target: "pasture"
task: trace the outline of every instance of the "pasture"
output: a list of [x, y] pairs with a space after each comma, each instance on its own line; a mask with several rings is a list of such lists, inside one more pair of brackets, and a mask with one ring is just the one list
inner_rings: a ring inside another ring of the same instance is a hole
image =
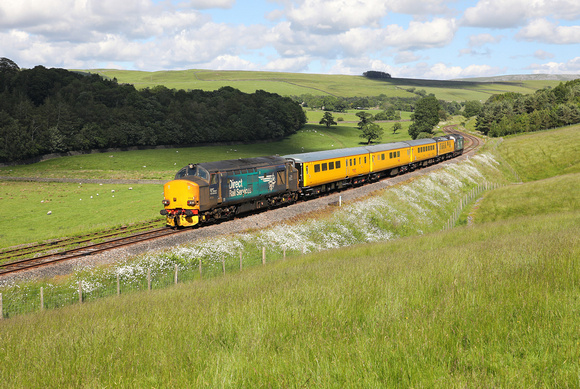
[[[346, 247], [326, 245], [323, 239], [347, 235], [337, 222], [341, 217], [325, 213], [308, 222], [313, 228], [301, 235], [295, 225], [255, 233], [260, 244], [278, 239], [311, 239], [312, 254], [291, 257], [209, 279], [191, 281], [161, 290], [117, 296], [33, 314], [17, 316], [0, 322], [0, 357], [4, 362], [0, 378], [8, 387], [101, 387], [105, 386], [198, 387], [462, 387], [476, 384], [482, 387], [575, 387], [580, 369], [580, 334], [577, 330], [580, 291], [578, 181], [574, 152], [579, 143], [575, 131], [560, 129], [505, 139], [497, 151], [508, 156], [521, 177], [528, 177], [543, 161], [542, 180], [506, 186], [483, 194], [475, 207], [475, 224], [440, 232], [438, 226], [461, 194], [481, 180], [508, 181], [513, 177], [491, 153], [350, 204], [345, 216], [351, 218], [364, 243]], [[558, 153], [571, 158], [566, 164], [537, 150], [559, 135]], [[222, 251], [207, 251], [208, 257], [219, 256], [230, 242], [252, 238], [246, 235], [205, 242], [204, 247], [216, 246]], [[400, 240], [373, 230], [378, 240], [369, 240], [361, 234], [372, 226], [408, 235]], [[198, 251], [194, 246], [159, 255], [166, 259]], [[75, 283], [62, 278], [51, 283], [74, 291]], [[153, 252], [145, 259], [155, 262]], [[561, 189], [564, 194], [550, 195]]]
[[[44, 183], [0, 181], [0, 214], [5, 215], [0, 221], [0, 247], [5, 247], [105, 229], [138, 221], [162, 219], [158, 212], [162, 207], [163, 187], [159, 184], [104, 185], [88, 184]], [[36, 164], [4, 167], [0, 168], [0, 176], [85, 179], [142, 179], [171, 180], [179, 169], [187, 164], [277, 154], [281, 155], [338, 148], [360, 146], [362, 141], [355, 123], [341, 123], [329, 128], [315, 124], [308, 124], [296, 134], [278, 142], [237, 145], [224, 145], [125, 151], [96, 153], [51, 159]], [[383, 143], [409, 139], [407, 131], [410, 122], [403, 122], [403, 129], [393, 136], [391, 129], [393, 123], [379, 123], [385, 129]], [[116, 190], [115, 198], [111, 196], [110, 190]], [[311, 111], [309, 115], [319, 115], [317, 111]]]
[[493, 94], [512, 92], [528, 94], [544, 87], [556, 87], [560, 81], [527, 81], [487, 83], [463, 81], [443, 81], [395, 78], [387, 80], [373, 80], [360, 76], [265, 72], [200, 70], [166, 71], [151, 72], [102, 69], [93, 69], [92, 72], [111, 78], [117, 78], [118, 82], [132, 84], [139, 88], [152, 88], [160, 84], [171, 89], [191, 89], [216, 90], [225, 86], [230, 86], [246, 93], [252, 93], [259, 89], [285, 96], [298, 96], [303, 94], [322, 95], [331, 95], [343, 97], [386, 95], [390, 97], [412, 97], [416, 95], [408, 91], [409, 88], [424, 89], [427, 94], [432, 93], [439, 98], [447, 101], [486, 100]]

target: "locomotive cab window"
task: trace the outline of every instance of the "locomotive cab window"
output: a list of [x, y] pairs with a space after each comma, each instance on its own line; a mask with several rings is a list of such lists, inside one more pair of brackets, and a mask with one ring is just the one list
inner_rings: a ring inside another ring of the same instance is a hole
[[213, 185], [218, 183], [218, 174], [211, 174], [210, 186], [211, 185]]

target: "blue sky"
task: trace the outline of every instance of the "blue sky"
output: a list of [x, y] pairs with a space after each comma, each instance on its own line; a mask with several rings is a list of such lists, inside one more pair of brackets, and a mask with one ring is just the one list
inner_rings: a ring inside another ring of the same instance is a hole
[[35, 66], [74, 68], [113, 68], [149, 71], [191, 69], [248, 70], [359, 75], [368, 70], [386, 71], [394, 77], [446, 79], [521, 74], [580, 74], [580, 0], [478, 0], [467, 1], [437, 0], [82, 0], [3, 0], [0, 4], [0, 56], [9, 58], [25, 69]]

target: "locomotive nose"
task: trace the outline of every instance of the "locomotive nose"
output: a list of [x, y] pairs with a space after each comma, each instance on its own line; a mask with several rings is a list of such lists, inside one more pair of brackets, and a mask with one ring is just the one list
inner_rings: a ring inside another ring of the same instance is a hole
[[192, 226], [198, 223], [199, 203], [197, 200], [199, 197], [199, 187], [197, 183], [186, 180], [174, 180], [164, 184], [164, 197], [163, 202], [164, 208], [160, 213], [165, 216], [167, 225], [174, 227], [185, 226]]

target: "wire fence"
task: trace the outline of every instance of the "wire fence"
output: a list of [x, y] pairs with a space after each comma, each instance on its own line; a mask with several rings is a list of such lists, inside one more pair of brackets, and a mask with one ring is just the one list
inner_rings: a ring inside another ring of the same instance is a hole
[[[285, 249], [280, 251], [272, 250], [268, 254], [265, 246], [261, 248], [261, 258], [244, 258], [244, 252], [239, 250], [239, 260], [234, 261], [223, 258], [219, 261], [205, 262], [202, 258], [188, 265], [176, 264], [170, 269], [146, 269], [143, 277], [128, 277], [120, 272], [116, 272], [116, 277], [101, 279], [97, 282], [91, 283], [81, 280], [73, 284], [54, 286], [49, 284], [44, 286], [15, 286], [11, 292], [5, 293], [0, 293], [0, 320], [23, 314], [41, 311], [47, 309], [55, 309], [78, 303], [93, 301], [110, 296], [162, 289], [184, 282], [214, 278], [227, 273], [240, 272], [246, 267], [258, 264], [266, 265], [267, 255], [269, 255], [268, 262], [287, 258]], [[302, 250], [299, 254], [303, 253], [307, 250]]]
[[[92, 283], [82, 280], [64, 285], [43, 284], [46, 286], [30, 285], [17, 285], [4, 293], [0, 293], [0, 320], [18, 315], [49, 309], [55, 309], [79, 303], [84, 303], [97, 300], [105, 297], [166, 288], [172, 285], [189, 281], [209, 279], [226, 274], [242, 271], [246, 268], [269, 262], [287, 258], [286, 250], [278, 247], [263, 248], [246, 252], [241, 250], [232, 257], [208, 260], [200, 258], [191, 260], [188, 264], [177, 263], [159, 268], [144, 268], [137, 274], [126, 275], [120, 269], [114, 276], [102, 277]], [[484, 182], [473, 188], [460, 199], [459, 203], [443, 227], [443, 231], [450, 229], [456, 225], [463, 211], [486, 192], [506, 185]], [[293, 256], [302, 255], [310, 251], [305, 247], [301, 250], [292, 250], [289, 254]]]

